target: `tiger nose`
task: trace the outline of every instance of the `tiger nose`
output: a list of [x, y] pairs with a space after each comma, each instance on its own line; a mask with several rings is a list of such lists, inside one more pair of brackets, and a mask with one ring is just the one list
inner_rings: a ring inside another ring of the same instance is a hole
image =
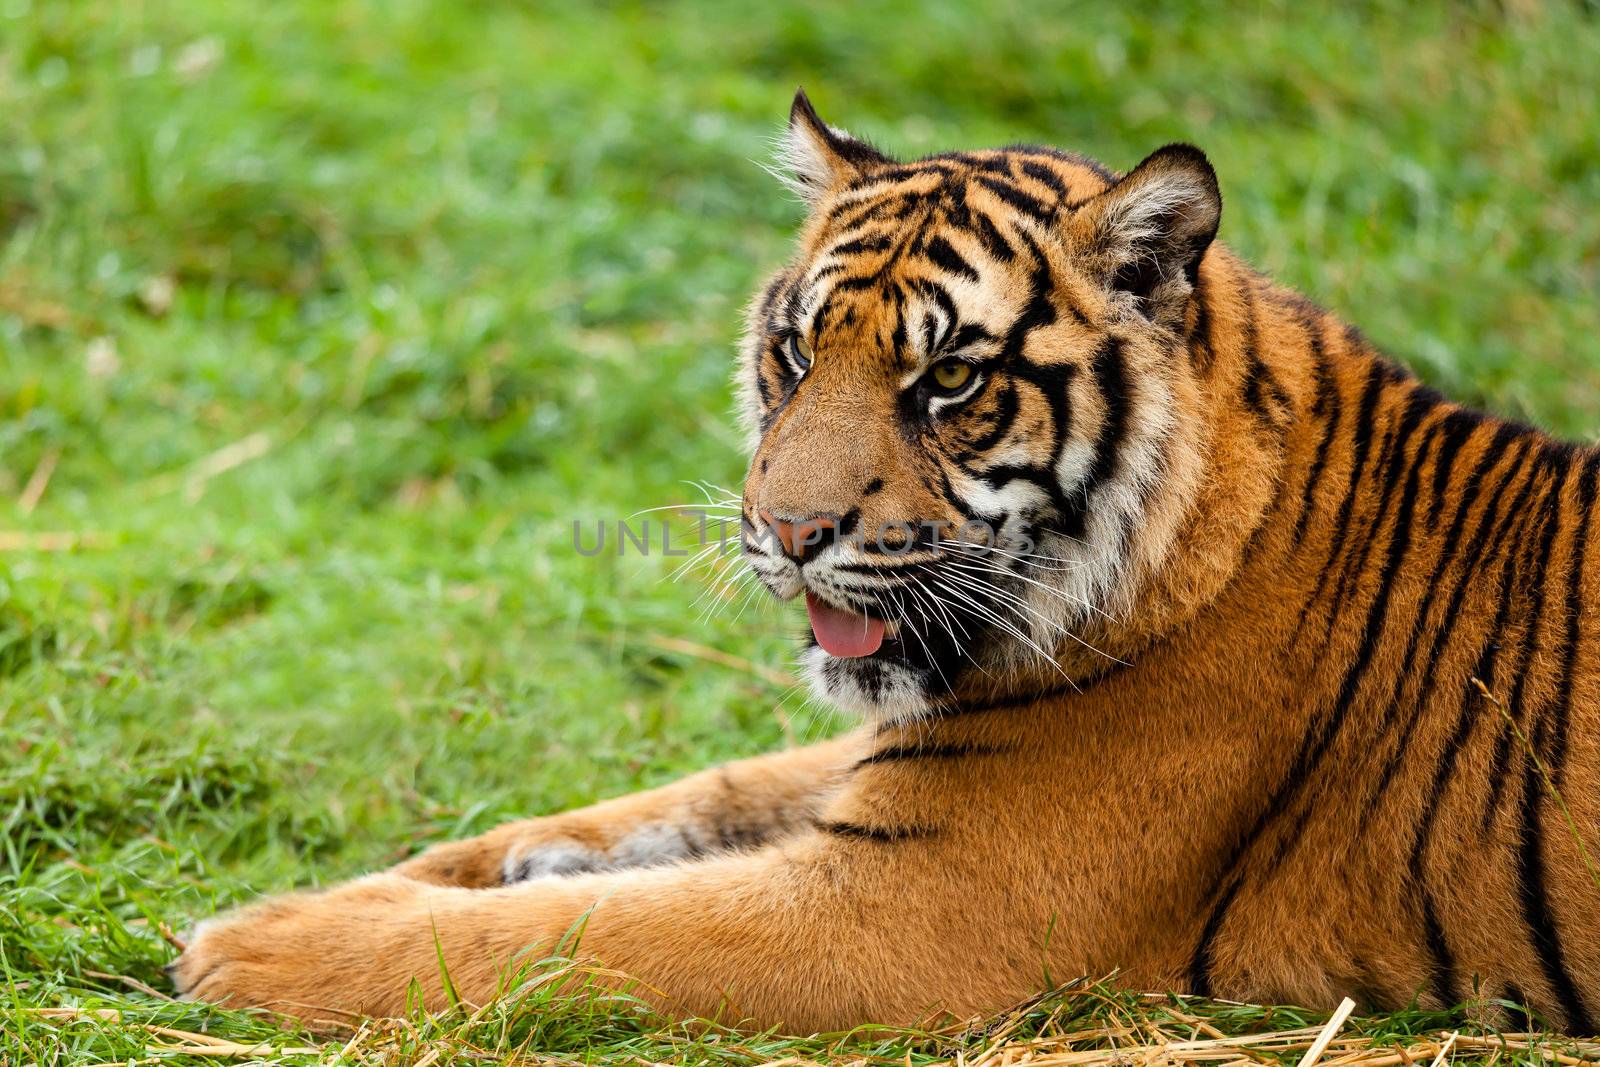
[[776, 518], [770, 511], [760, 510], [758, 514], [777, 536], [786, 555], [798, 561], [804, 561], [810, 549], [822, 544], [830, 532], [838, 528], [838, 520], [832, 516], [816, 515], [803, 519], [792, 521]]

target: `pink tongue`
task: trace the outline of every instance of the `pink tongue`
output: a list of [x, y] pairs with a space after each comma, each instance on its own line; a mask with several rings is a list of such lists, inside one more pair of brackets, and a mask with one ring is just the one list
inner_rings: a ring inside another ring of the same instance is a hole
[[808, 591], [806, 602], [811, 627], [818, 643], [829, 655], [842, 658], [857, 658], [870, 655], [878, 650], [884, 639], [885, 625], [882, 620], [858, 615], [830, 606]]

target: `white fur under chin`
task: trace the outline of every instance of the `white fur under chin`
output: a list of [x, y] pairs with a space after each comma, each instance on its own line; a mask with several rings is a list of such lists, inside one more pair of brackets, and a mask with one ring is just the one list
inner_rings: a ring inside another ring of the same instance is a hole
[[843, 661], [831, 656], [819, 647], [813, 646], [801, 656], [801, 666], [804, 676], [817, 698], [842, 710], [873, 721], [889, 724], [909, 722], [926, 715], [933, 706], [916, 672], [895, 663], [880, 662], [875, 666], [887, 675], [885, 683], [875, 694], [864, 687]]

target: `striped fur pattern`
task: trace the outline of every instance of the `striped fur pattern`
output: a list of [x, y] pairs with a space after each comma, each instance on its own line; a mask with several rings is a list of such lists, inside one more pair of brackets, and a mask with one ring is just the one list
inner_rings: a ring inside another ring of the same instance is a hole
[[[1214, 239], [1222, 201], [1205, 156], [1184, 146], [1164, 148], [1121, 178], [1087, 159], [1031, 146], [896, 162], [818, 119], [802, 95], [792, 111], [785, 157], [810, 213], [795, 256], [753, 303], [739, 377], [753, 444], [744, 508], [749, 562], [778, 597], [801, 596], [885, 625], [885, 644], [864, 657], [806, 649], [807, 670], [823, 696], [866, 713], [870, 725], [847, 738], [729, 766], [668, 787], [431, 849], [398, 869], [323, 893], [282, 898], [206, 926], [174, 968], [187, 994], [315, 1015], [299, 1003], [377, 1014], [402, 1008], [410, 979], [439, 1002], [438, 951], [467, 1000], [493, 996], [505, 961], [530, 944], [548, 947], [585, 918], [584, 952], [639, 978], [665, 1010], [809, 1030], [993, 1010], [1030, 994], [1042, 975], [1110, 974], [1145, 987], [1329, 1007], [1346, 994], [1373, 1008], [1511, 1001], [1553, 1026], [1593, 1034], [1600, 1007], [1600, 550], [1597, 453], [1450, 403], [1378, 353], [1353, 327], [1249, 269]], [[936, 534], [973, 519], [994, 533], [982, 546]], [[767, 535], [818, 519], [818, 541], [796, 547]], [[899, 528], [889, 543], [853, 533]]]
[[[1046, 148], [953, 154], [899, 166], [821, 122], [798, 100], [785, 157], [815, 168], [831, 157], [844, 178], [814, 210], [795, 262], [770, 283], [754, 307], [740, 378], [758, 441], [745, 495], [746, 551], [755, 570], [780, 597], [808, 588], [848, 610], [891, 619], [899, 635], [889, 653], [859, 661], [835, 659], [816, 647], [805, 655], [808, 670], [823, 699], [890, 720], [917, 716], [952, 700], [966, 674], [1052, 666], [1063, 640], [1112, 663], [1077, 631], [1128, 611], [1144, 578], [1160, 568], [1198, 491], [1202, 465], [1198, 423], [1179, 416], [1201, 402], [1198, 378], [1171, 372], [1199, 259], [1215, 233], [1221, 198], [1203, 155], [1178, 145], [1161, 151], [1105, 197], [1112, 175], [1096, 164]], [[765, 514], [801, 518], [818, 514], [837, 517], [840, 536], [796, 561], [763, 536]], [[969, 384], [955, 396], [928, 387], [930, 367], [953, 360], [972, 368]], [[796, 367], [789, 347], [801, 336], [817, 356], [814, 367]], [[826, 171], [794, 184], [818, 189], [837, 176]], [[904, 545], [907, 526], [921, 537]]]

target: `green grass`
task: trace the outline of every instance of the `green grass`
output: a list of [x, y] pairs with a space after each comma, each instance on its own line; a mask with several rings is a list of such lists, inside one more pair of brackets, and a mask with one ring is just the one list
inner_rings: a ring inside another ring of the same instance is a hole
[[[671, 637], [782, 668], [796, 619], [765, 604], [701, 619], [698, 582], [668, 582], [665, 561], [578, 556], [570, 524], [698, 497], [687, 479], [737, 486], [742, 467], [727, 378], [742, 304], [761, 272], [782, 259], [799, 211], [758, 167], [796, 84], [805, 83], [825, 115], [905, 154], [1029, 139], [1076, 148], [1123, 168], [1166, 140], [1191, 139], [1209, 151], [1225, 184], [1224, 238], [1261, 266], [1344, 313], [1427, 377], [1459, 396], [1585, 438], [1600, 428], [1600, 99], [1593, 89], [1600, 14], [1578, 3], [1352, 9], [1312, 24], [1289, 2], [1209, 11], [1004, 3], [558, 5], [297, 0], [0, 0], [0, 1064], [142, 1059], [147, 1022], [294, 1044], [258, 1020], [152, 998], [171, 950], [155, 931], [262, 892], [337, 879], [393, 860], [420, 844], [668, 780], [690, 769], [835, 729], [838, 720], [760, 676], [660, 648]], [[471, 1024], [448, 1019], [371, 1038], [458, 1055], [517, 1046], [564, 1057], [735, 1062], [850, 1052], [886, 1062], [979, 1053], [993, 1034], [785, 1042], [685, 1034], [612, 999], [553, 1004], [538, 991]], [[1022, 1028], [1161, 1017], [1157, 1008], [1110, 994], [1050, 1000]], [[1191, 1006], [1227, 1032], [1299, 1024], [1294, 1012]], [[1384, 1041], [1451, 1021], [1410, 1013], [1359, 1024]], [[128, 1022], [45, 1020], [34, 1008], [124, 1008]]]

